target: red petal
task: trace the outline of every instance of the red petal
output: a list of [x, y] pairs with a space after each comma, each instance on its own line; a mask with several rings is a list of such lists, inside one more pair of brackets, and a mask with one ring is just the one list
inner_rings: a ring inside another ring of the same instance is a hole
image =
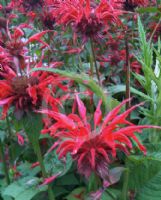
[[44, 110], [41, 110], [37, 111], [37, 112], [46, 114], [50, 116], [51, 117], [52, 117], [59, 122], [62, 123], [63, 127], [66, 126], [66, 128], [71, 129], [72, 129], [72, 130], [76, 128], [75, 124], [72, 119], [71, 119], [65, 115], [63, 114], [48, 110], [42, 109]]
[[106, 126], [107, 123], [116, 117], [120, 110], [122, 106], [126, 104], [126, 102], [130, 101], [130, 99], [127, 99], [125, 100], [111, 111], [108, 113], [104, 120], [103, 124], [102, 125], [102, 129], [105, 125]]
[[91, 157], [90, 161], [91, 159], [91, 164], [93, 171], [95, 168], [95, 155], [96, 157], [95, 153], [95, 149], [93, 147], [90, 151]]
[[95, 129], [97, 125], [101, 122], [102, 118], [102, 113], [101, 108], [102, 100], [100, 100], [97, 107], [95, 112], [94, 115], [94, 121]]
[[43, 31], [39, 33], [37, 33], [32, 36], [28, 39], [27, 44], [34, 41], [40, 41], [41, 37], [42, 37], [47, 33], [50, 31], [48, 30], [44, 31]]
[[86, 108], [84, 104], [81, 100], [77, 94], [76, 97], [76, 102], [77, 100], [79, 114], [85, 123], [87, 122], [86, 115]]
[[54, 181], [61, 173], [58, 173], [52, 176], [53, 177], [46, 178], [42, 184], [40, 186], [46, 185]]

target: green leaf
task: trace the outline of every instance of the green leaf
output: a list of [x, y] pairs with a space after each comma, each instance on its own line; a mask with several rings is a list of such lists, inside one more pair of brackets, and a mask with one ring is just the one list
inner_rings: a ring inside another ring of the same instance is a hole
[[4, 142], [4, 140], [6, 136], [6, 135], [5, 131], [1, 130], [0, 131], [0, 141], [3, 142]]
[[148, 181], [144, 186], [144, 187], [139, 190], [136, 196], [136, 200], [160, 200], [161, 198], [161, 171], [158, 172], [158, 173], [153, 176], [153, 178]]
[[[57, 197], [61, 195], [63, 195], [63, 196], [68, 194], [70, 192], [66, 189], [65, 188], [65, 187], [54, 185], [53, 190], [53, 191], [55, 195], [55, 197]], [[36, 198], [35, 200], [37, 200]], [[43, 200], [44, 200], [44, 199], [43, 198]]]
[[143, 8], [138, 8], [137, 11], [138, 12], [141, 14], [146, 13], [157, 13], [158, 12], [158, 8], [156, 7], [147, 7], [145, 8], [141, 7]]
[[79, 185], [79, 182], [75, 175], [72, 173], [68, 174], [67, 174], [61, 177], [57, 180], [56, 181], [56, 185], [66, 186]]
[[[123, 92], [127, 91], [126, 90], [126, 86], [124, 85], [115, 85], [117, 86], [112, 86], [108, 88], [108, 90], [110, 93], [112, 95]], [[154, 101], [151, 97], [143, 93], [132, 87], [130, 87], [130, 89], [131, 93], [139, 96], [146, 100]]]
[[21, 179], [18, 181], [14, 182], [5, 188], [5, 189], [2, 194], [4, 197], [7, 196], [13, 197], [16, 200], [31, 200], [34, 196], [43, 191], [45, 191], [47, 190], [47, 186], [39, 187], [37, 187], [39, 180], [38, 178], [28, 177], [26, 178]]
[[44, 164], [47, 172], [51, 175], [53, 175], [59, 173], [60, 173], [59, 177], [64, 175], [68, 172], [72, 165], [73, 160], [72, 159], [70, 155], [68, 154], [66, 158], [66, 162], [62, 161], [64, 160], [59, 160], [57, 155], [56, 152], [57, 151], [53, 151], [51, 152], [45, 156], [44, 160]]
[[144, 28], [141, 21], [140, 17], [138, 17], [138, 26], [139, 36], [141, 40], [141, 42], [144, 44], [142, 45], [146, 45], [146, 34], [144, 30]]
[[101, 181], [99, 177], [98, 177], [94, 172], [92, 173], [91, 174], [88, 181], [88, 192], [96, 191], [101, 185]]
[[26, 115], [23, 119], [23, 124], [25, 131], [29, 138], [30, 142], [34, 143], [37, 142], [38, 139], [40, 135], [40, 132], [43, 128], [42, 123], [41, 116], [40, 114], [32, 113], [27, 113], [27, 117]]
[[117, 200], [121, 193], [121, 191], [116, 189], [110, 188], [106, 189], [106, 190], [102, 195], [101, 200]]
[[20, 164], [17, 168], [18, 170], [21, 174], [22, 175], [25, 177], [28, 176], [33, 177], [39, 173], [40, 171], [40, 166], [39, 166], [32, 168], [30, 167], [32, 166], [29, 162], [25, 161], [24, 163]]
[[161, 151], [157, 151], [159, 152], [148, 152], [147, 156], [129, 156], [126, 161], [126, 167], [129, 168], [129, 185], [130, 189], [134, 189], [133, 190], [142, 188], [145, 184], [153, 178], [161, 169]]
[[69, 200], [78, 200], [77, 196], [80, 195], [81, 197], [81, 199], [83, 199], [85, 194], [86, 190], [84, 187], [80, 187], [75, 189], [64, 199]]

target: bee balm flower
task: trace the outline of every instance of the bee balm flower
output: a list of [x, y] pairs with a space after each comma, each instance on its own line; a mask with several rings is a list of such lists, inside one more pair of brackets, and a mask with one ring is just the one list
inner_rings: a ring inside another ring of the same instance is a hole
[[98, 38], [103, 37], [101, 33], [103, 31], [107, 30], [110, 25], [113, 24], [121, 24], [121, 22], [118, 17], [120, 13], [120, 11], [118, 11], [114, 10], [114, 9], [109, 2], [105, 0], [101, 0], [99, 4], [92, 2], [89, 0], [69, 0], [63, 1], [64, 0], [60, 1], [57, 8], [53, 11], [53, 15], [54, 15], [58, 24], [66, 26], [70, 24], [73, 28], [74, 29], [74, 33], [83, 35], [83, 40], [86, 41], [89, 37], [93, 39], [97, 39]]
[[77, 95], [76, 100], [77, 102], [79, 115], [75, 114], [71, 114], [67, 115], [47, 110], [40, 111], [55, 119], [56, 123], [52, 125], [49, 129], [52, 135], [58, 138], [58, 146], [57, 151], [60, 159], [64, 157], [69, 153], [70, 153], [77, 164], [79, 173], [84, 175], [87, 179], [93, 171], [100, 177], [104, 179], [108, 178], [108, 171], [109, 165], [115, 158], [116, 160], [117, 152], [118, 151], [124, 152], [127, 156], [133, 148], [133, 142], [134, 140], [138, 147], [145, 155], [146, 149], [140, 142], [134, 133], [141, 133], [142, 129], [147, 128], [155, 128], [155, 126], [141, 125], [136, 125], [130, 122], [126, 118], [138, 105], [132, 107], [123, 113], [119, 114], [121, 108], [128, 100], [123, 101], [123, 102], [107, 114], [102, 121], [101, 102], [100, 101], [94, 114], [94, 126], [93, 130], [92, 127], [87, 120], [86, 112], [86, 108], [83, 102], [82, 102]]

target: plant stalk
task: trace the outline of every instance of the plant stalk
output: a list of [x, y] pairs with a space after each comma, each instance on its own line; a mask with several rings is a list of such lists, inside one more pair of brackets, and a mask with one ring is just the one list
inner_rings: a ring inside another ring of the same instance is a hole
[[[96, 71], [96, 75], [98, 80], [99, 85], [101, 86], [101, 82], [98, 68], [96, 58], [94, 47], [94, 45], [92, 39], [90, 39], [91, 49], [91, 54], [92, 52], [91, 56], [92, 54], [91, 58], [92, 56], [92, 61], [94, 65]], [[91, 73], [93, 76], [93, 70], [91, 66]], [[91, 64], [92, 66], [92, 63]]]
[[8, 170], [8, 169], [5, 157], [4, 148], [3, 144], [4, 143], [0, 142], [0, 156], [2, 160], [4, 173], [5, 173], [5, 177], [7, 185], [11, 184], [10, 183], [9, 175]]
[[[39, 164], [42, 172], [43, 179], [45, 179], [49, 176], [47, 176], [47, 171], [46, 173], [45, 167], [43, 161], [42, 153], [41, 152], [40, 145], [38, 140], [36, 140], [33, 145], [35, 153], [36, 153]], [[49, 200], [55, 200], [55, 199], [52, 189], [51, 185], [49, 183], [48, 188], [48, 194]]]
[[129, 170], [127, 167], [124, 172], [123, 181], [123, 186], [120, 200], [128, 200], [128, 189], [129, 175]]
[[[126, 56], [126, 64], [125, 62], [126, 66], [126, 99], [130, 99], [131, 96], [130, 91], [130, 70], [131, 72], [130, 65], [129, 51], [128, 40], [127, 33], [125, 33], [125, 42]], [[126, 110], [130, 108], [131, 106], [131, 104], [129, 100], [126, 104]], [[130, 119], [130, 116], [129, 117]]]
[[[6, 119], [7, 129], [9, 137], [9, 141], [12, 142], [12, 132], [10, 123], [8, 115], [7, 114]], [[14, 160], [13, 156], [14, 158], [13, 153], [15, 151], [12, 150], [12, 146], [11, 144], [9, 152], [10, 156], [10, 163], [12, 163], [13, 165]]]

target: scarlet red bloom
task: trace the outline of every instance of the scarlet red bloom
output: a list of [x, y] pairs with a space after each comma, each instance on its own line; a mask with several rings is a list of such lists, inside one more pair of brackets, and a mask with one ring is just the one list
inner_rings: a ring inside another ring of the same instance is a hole
[[73, 26], [75, 33], [80, 33], [83, 35], [83, 39], [85, 40], [90, 37], [91, 38], [98, 39], [96, 38], [101, 37], [101, 31], [103, 31], [107, 30], [110, 25], [113, 24], [121, 24], [121, 22], [117, 16], [121, 13], [118, 11], [114, 10], [114, 9], [110, 4], [109, 2], [105, 0], [101, 0], [99, 4], [93, 3], [95, 2], [90, 3], [90, 0], [83, 1], [81, 0], [67, 0], [65, 1], [61, 0], [59, 4], [57, 9], [55, 9], [54, 14], [57, 20], [57, 23], [60, 24], [66, 25], [70, 24]]
[[24, 0], [12, 0], [12, 5], [15, 9], [16, 8], [21, 11], [24, 12], [34, 11], [39, 9], [42, 8], [42, 7], [44, 3], [44, 1], [42, 0], [26, 0], [28, 1]]
[[[0, 80], [0, 106], [3, 106], [3, 117], [5, 117], [7, 112], [11, 105], [15, 107], [15, 113], [17, 118], [21, 118], [25, 111], [26, 112], [30, 110], [34, 110], [40, 108], [40, 107], [44, 101], [51, 106], [55, 110], [57, 110], [57, 106], [60, 102], [58, 98], [53, 97], [54, 92], [54, 88], [58, 85], [62, 86], [61, 85], [61, 81], [65, 79], [60, 77], [56, 75], [53, 76], [45, 72], [34, 72], [30, 74], [30, 76], [26, 74], [26, 75], [17, 76], [17, 75], [12, 69], [8, 70], [8, 74], [3, 73], [5, 79], [4, 80]], [[47, 86], [51, 86], [50, 88]], [[1, 71], [0, 74], [1, 76]]]
[[21, 25], [15, 28], [14, 29], [12, 34], [10, 31], [5, 32], [7, 33], [5, 34], [0, 35], [0, 48], [2, 48], [2, 46], [9, 55], [10, 53], [10, 57], [12, 57], [12, 63], [16, 64], [15, 65], [14, 67], [17, 68], [21, 68], [23, 69], [26, 65], [25, 66], [26, 56], [26, 52], [28, 52], [27, 46], [29, 43], [37, 41], [43, 44], [43, 47], [50, 46], [42, 40], [41, 39], [49, 30], [44, 31], [37, 33], [33, 35], [24, 42], [22, 39], [23, 36], [24, 38], [24, 33], [22, 29], [23, 28], [31, 28], [29, 25], [25, 24], [21, 24]]
[[66, 115], [47, 110], [43, 110], [39, 112], [45, 113], [56, 120], [56, 123], [49, 128], [51, 134], [58, 138], [59, 146], [56, 152], [59, 154], [59, 158], [65, 157], [69, 152], [77, 163], [78, 167], [78, 171], [86, 177], [90, 177], [92, 170], [99, 176], [103, 179], [108, 179], [108, 167], [111, 162], [116, 158], [117, 151], [121, 151], [128, 155], [133, 148], [132, 139], [137, 144], [139, 149], [144, 153], [146, 153], [146, 149], [140, 142], [136, 136], [135, 132], [141, 133], [142, 128], [155, 128], [155, 126], [138, 126], [133, 124], [126, 120], [127, 116], [139, 105], [134, 106], [128, 110], [121, 114], [118, 114], [121, 108], [128, 100], [124, 101], [105, 116], [104, 120], [102, 120], [102, 113], [100, 108], [101, 104], [100, 101], [94, 114], [94, 131], [89, 123], [88, 124], [86, 113], [86, 107], [77, 95], [76, 99], [78, 107], [79, 115], [73, 114]]
[[134, 11], [135, 9], [135, 8], [139, 7], [143, 7], [147, 6], [151, 4], [151, 1], [147, 0], [114, 0], [114, 3], [117, 8], [121, 8], [128, 11]]

